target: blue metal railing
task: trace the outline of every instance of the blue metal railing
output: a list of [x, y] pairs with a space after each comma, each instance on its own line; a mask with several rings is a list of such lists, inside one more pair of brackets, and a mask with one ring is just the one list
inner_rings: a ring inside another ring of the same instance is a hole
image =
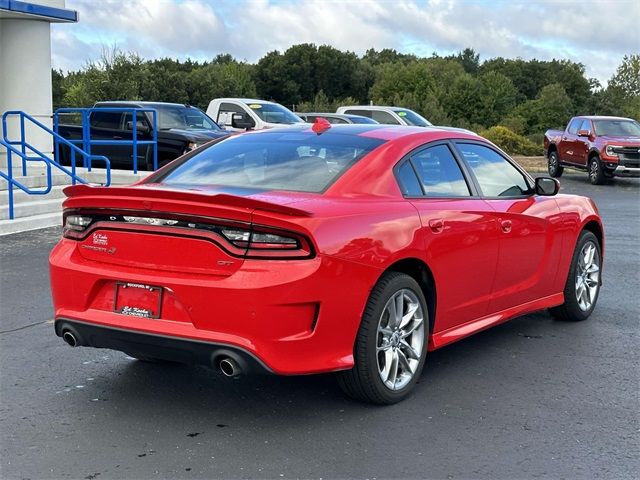
[[[106, 169], [106, 175], [105, 186], [109, 186], [111, 182], [110, 160], [103, 156], [92, 155], [82, 150], [72, 143], [68, 141], [34, 118], [23, 111], [6, 111], [2, 116], [2, 139], [0, 139], [0, 146], [7, 150], [7, 173], [0, 171], [0, 177], [8, 181], [9, 218], [14, 219], [13, 198], [13, 187], [17, 188], [28, 194], [39, 195], [44, 195], [50, 192], [53, 185], [52, 166], [71, 177], [72, 184], [81, 183], [86, 184], [87, 182], [76, 174], [76, 155], [80, 155], [83, 159], [83, 164], [88, 165], [89, 171], [93, 160], [104, 160]], [[67, 145], [71, 152], [71, 170], [59, 164], [56, 160], [52, 159], [29, 143], [26, 138], [26, 126], [27, 122], [49, 135], [57, 142]], [[27, 176], [27, 162], [43, 162], [46, 166], [46, 186], [41, 190], [34, 190], [24, 185], [13, 177], [13, 154], [22, 159], [22, 175]], [[9, 117], [18, 117], [20, 137], [16, 139], [9, 139], [7, 121]]]
[[[153, 171], [157, 170], [158, 166], [157, 131], [157, 110], [149, 108], [117, 107], [95, 107], [93, 108], [61, 108], [56, 110], [53, 115], [53, 129], [59, 136], [60, 119], [60, 115], [80, 114], [82, 133], [81, 139], [72, 139], [66, 138], [67, 142], [82, 145], [82, 150], [90, 154], [92, 145], [112, 146], [123, 145], [132, 145], [132, 150], [133, 172], [138, 173], [138, 146], [151, 145], [153, 150]], [[97, 128], [91, 126], [90, 115], [95, 112], [114, 113], [131, 113], [132, 129], [131, 128], [132, 140], [124, 139], [96, 139], [92, 138], [92, 130]], [[137, 127], [138, 113], [146, 117], [147, 113], [151, 115], [151, 128], [152, 140], [139, 140]], [[55, 141], [55, 156], [59, 159], [59, 142]], [[90, 166], [85, 165], [90, 171]]]

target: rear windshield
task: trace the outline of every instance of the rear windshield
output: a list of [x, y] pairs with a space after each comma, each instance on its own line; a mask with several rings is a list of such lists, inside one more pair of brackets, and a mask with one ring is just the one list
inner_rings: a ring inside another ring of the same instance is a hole
[[227, 186], [310, 192], [322, 192], [336, 179], [366, 154], [384, 142], [383, 140], [351, 135], [325, 133], [320, 135], [297, 131], [290, 132], [264, 132], [235, 136], [214, 144], [184, 162], [154, 181], [162, 184], [179, 187], [200, 186]]

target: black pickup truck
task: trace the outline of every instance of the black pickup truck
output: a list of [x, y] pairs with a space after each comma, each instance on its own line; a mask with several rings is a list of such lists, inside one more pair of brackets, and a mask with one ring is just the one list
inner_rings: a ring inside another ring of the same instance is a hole
[[[96, 103], [89, 116], [89, 123], [91, 140], [133, 140], [133, 127], [132, 112], [101, 110], [100, 108], [114, 109], [119, 108], [136, 108], [157, 110], [157, 126], [158, 168], [189, 151], [214, 139], [231, 134], [223, 129], [198, 108], [180, 104], [153, 102], [112, 101]], [[113, 168], [131, 169], [133, 165], [133, 146], [129, 143], [116, 145], [91, 145], [92, 155], [104, 155], [109, 159]], [[151, 112], [144, 111], [136, 114], [137, 141], [153, 140], [153, 124]], [[137, 146], [138, 170], [153, 170], [153, 145], [142, 144]], [[82, 140], [82, 125], [65, 124], [62, 120], [58, 130], [59, 134], [69, 140]], [[59, 162], [65, 165], [70, 165], [70, 155], [68, 146], [60, 145]], [[82, 143], [76, 143], [81, 149]]]

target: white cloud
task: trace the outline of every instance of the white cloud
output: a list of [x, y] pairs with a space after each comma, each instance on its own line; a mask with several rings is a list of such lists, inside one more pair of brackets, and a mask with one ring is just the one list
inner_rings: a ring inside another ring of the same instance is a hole
[[254, 62], [270, 50], [283, 50], [294, 44], [306, 42], [329, 45], [361, 54], [370, 48], [393, 48], [408, 53], [429, 54], [434, 51], [446, 54], [471, 46], [485, 59], [497, 56], [548, 59], [570, 59], [584, 64], [588, 74], [606, 83], [625, 54], [640, 51], [637, 26], [640, 19], [640, 2], [621, 0], [596, 0], [585, 2], [554, 0], [529, 1], [399, 0], [299, 0], [209, 0], [67, 0], [67, 8], [78, 9], [81, 21], [75, 25], [54, 25], [52, 39], [55, 66], [64, 69], [78, 68], [90, 57], [95, 59], [103, 45], [116, 45], [125, 50], [135, 51], [145, 58], [166, 56], [207, 60], [222, 52]]

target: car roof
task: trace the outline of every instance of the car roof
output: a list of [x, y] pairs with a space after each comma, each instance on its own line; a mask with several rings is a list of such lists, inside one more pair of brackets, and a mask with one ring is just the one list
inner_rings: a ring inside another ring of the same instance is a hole
[[577, 118], [595, 120], [622, 120], [635, 121], [634, 119], [626, 117], [610, 116], [588, 115], [584, 115], [586, 116], [577, 116], [573, 118]]
[[328, 116], [336, 118], [353, 119], [352, 118], [358, 119], [362, 118], [371, 120], [370, 118], [365, 116], [353, 114], [342, 114], [327, 112], [295, 112], [298, 116], [303, 115], [324, 116]]
[[96, 106], [103, 105], [113, 106], [122, 105], [144, 108], [150, 107], [149, 108], [165, 106], [166, 107], [179, 107], [183, 108], [185, 107], [198, 108], [189, 105], [177, 103], [162, 102], [140, 101], [100, 101], [95, 103]]
[[274, 102], [261, 99], [244, 98], [230, 97], [226, 97], [224, 98], [220, 98], [214, 99], [221, 102], [228, 101], [238, 101], [244, 103], [260, 103], [271, 104], [275, 104], [278, 102]]
[[[421, 127], [381, 124], [333, 124], [324, 132], [329, 132], [333, 135], [351, 135], [364, 136], [389, 141], [416, 135], [421, 135], [427, 141], [451, 138], [484, 140], [479, 136], [471, 132], [457, 131], [440, 128], [436, 126]], [[311, 124], [304, 124], [299, 126], [297, 125], [284, 128], [276, 128], [246, 132], [241, 135], [266, 135], [276, 133], [285, 133], [289, 134], [297, 132], [313, 132]]]

